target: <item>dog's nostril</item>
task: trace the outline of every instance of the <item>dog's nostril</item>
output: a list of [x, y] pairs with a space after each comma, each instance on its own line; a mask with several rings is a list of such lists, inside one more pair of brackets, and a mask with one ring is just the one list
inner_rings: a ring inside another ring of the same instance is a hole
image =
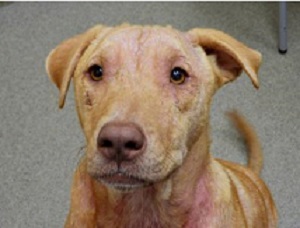
[[142, 144], [135, 141], [131, 141], [133, 140], [126, 142], [124, 146], [126, 149], [134, 150], [138, 150], [141, 149], [142, 145]]
[[100, 142], [100, 147], [108, 148], [112, 148], [113, 146], [113, 142], [111, 140], [107, 139], [102, 139]]

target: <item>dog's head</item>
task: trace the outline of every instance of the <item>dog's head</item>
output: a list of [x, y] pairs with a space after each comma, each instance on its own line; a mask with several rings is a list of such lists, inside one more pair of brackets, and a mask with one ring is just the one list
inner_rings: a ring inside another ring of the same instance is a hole
[[259, 53], [249, 48], [227, 35], [219, 31], [208, 29], [194, 29], [186, 33], [180, 32], [169, 27], [149, 26], [135, 26], [123, 25], [115, 28], [101, 26], [97, 26], [80, 35], [74, 37], [62, 43], [49, 54], [46, 65], [48, 74], [60, 91], [59, 106], [63, 107], [66, 94], [71, 78], [74, 82], [77, 109], [81, 125], [85, 134], [87, 146], [88, 172], [97, 179], [118, 189], [123, 189], [144, 186], [165, 179], [181, 165], [189, 151], [206, 127], [211, 98], [215, 91], [224, 84], [237, 78], [243, 70], [247, 73], [255, 87], [258, 87], [257, 73], [261, 58]]

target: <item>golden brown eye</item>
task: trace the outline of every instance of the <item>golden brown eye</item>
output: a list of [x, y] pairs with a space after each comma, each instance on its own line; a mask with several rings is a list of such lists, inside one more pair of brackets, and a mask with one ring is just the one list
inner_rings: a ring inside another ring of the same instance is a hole
[[186, 78], [188, 75], [186, 71], [179, 67], [175, 67], [171, 72], [170, 79], [171, 82], [176, 84], [180, 84], [184, 83]]
[[91, 78], [96, 81], [98, 81], [102, 80], [103, 76], [103, 70], [101, 66], [97, 65], [93, 65], [88, 69], [88, 73], [89, 73]]

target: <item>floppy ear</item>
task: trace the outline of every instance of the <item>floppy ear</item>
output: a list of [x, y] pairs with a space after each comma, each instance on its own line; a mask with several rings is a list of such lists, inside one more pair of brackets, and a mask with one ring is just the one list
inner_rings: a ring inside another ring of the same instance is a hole
[[94, 27], [90, 29], [84, 33], [71, 38], [63, 42], [50, 52], [46, 60], [46, 70], [49, 76], [52, 81], [58, 88], [60, 92], [59, 99], [59, 106], [61, 109], [64, 105], [66, 94], [70, 84], [70, 81], [74, 73], [77, 64], [80, 58], [86, 49], [89, 45], [97, 36], [104, 27], [100, 25]]
[[219, 86], [229, 82], [237, 78], [241, 73], [244, 70], [251, 80], [254, 86], [258, 89], [259, 85], [257, 74], [261, 61], [261, 54], [254, 50], [249, 48], [240, 42], [236, 40], [232, 37], [220, 31], [215, 30], [211, 29], [203, 29], [197, 28], [189, 31], [188, 34], [193, 44], [201, 46], [209, 57], [213, 66], [214, 73], [216, 73]]

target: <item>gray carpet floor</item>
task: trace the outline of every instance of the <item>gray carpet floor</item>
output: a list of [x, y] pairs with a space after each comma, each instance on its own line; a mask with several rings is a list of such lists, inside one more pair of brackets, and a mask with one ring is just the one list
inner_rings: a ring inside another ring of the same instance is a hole
[[69, 207], [69, 194], [72, 174], [82, 153], [80, 148], [85, 144], [75, 112], [74, 99], [72, 87], [64, 109], [60, 111], [57, 106], [58, 92], [48, 79], [44, 67], [44, 61], [49, 51], [63, 40], [83, 31], [92, 26], [99, 23], [114, 25], [124, 22], [139, 24], [152, 24], [171, 25], [182, 30], [198, 27], [210, 27], [222, 30], [261, 52], [263, 56], [263, 63], [259, 74], [261, 87], [258, 91], [253, 88], [249, 80], [244, 74], [235, 82], [223, 88], [215, 97], [212, 109], [212, 120], [213, 136], [212, 151], [215, 156], [238, 162], [244, 163], [246, 158], [243, 146], [239, 137], [224, 115], [225, 111], [235, 108], [242, 112], [255, 126], [263, 144], [265, 163], [262, 175], [272, 192], [278, 208], [280, 217], [280, 227], [289, 228], [300, 228], [300, 145], [299, 141], [300, 87], [300, 3], [288, 3], [288, 43], [289, 49], [287, 55], [280, 55], [277, 50], [278, 36], [278, 3], [115, 3], [14, 3], [0, 7], [0, 141], [0, 228], [25, 227], [62, 227]]

